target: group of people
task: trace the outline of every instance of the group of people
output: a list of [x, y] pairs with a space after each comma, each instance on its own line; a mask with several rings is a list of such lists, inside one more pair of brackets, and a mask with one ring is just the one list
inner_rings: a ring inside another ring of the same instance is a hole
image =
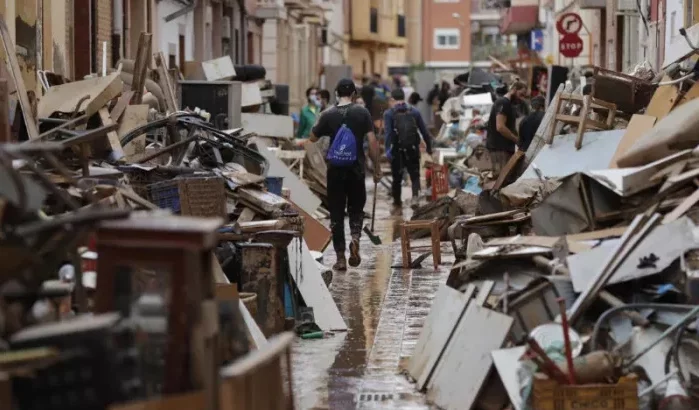
[[[367, 161], [364, 146], [366, 140], [376, 184], [381, 178], [380, 161], [383, 154], [391, 163], [393, 206], [400, 209], [402, 205], [401, 191], [404, 172], [408, 174], [411, 182], [413, 202], [418, 203], [420, 188], [420, 164], [421, 146], [431, 156], [433, 143], [432, 137], [416, 105], [422, 98], [407, 85], [402, 83], [391, 90], [376, 76], [365, 79], [360, 87], [350, 78], [340, 80], [335, 89], [336, 104], [331, 107], [329, 91], [310, 88], [307, 92], [308, 102], [301, 111], [297, 137], [313, 143], [322, 137], [329, 137], [329, 148], [325, 158], [328, 164], [327, 187], [333, 246], [338, 258], [332, 269], [343, 271], [349, 265], [355, 267], [361, 263], [360, 240], [364, 218], [364, 208], [367, 197], [365, 179]], [[489, 152], [496, 177], [517, 149], [526, 151], [543, 117], [546, 100], [539, 95], [531, 100], [531, 111], [516, 128], [517, 112], [514, 107], [525, 102], [528, 88], [524, 83], [514, 82], [507, 93], [495, 101], [487, 123], [474, 124], [465, 142], [470, 145], [484, 145]], [[349, 218], [350, 235], [349, 254], [347, 259], [344, 221], [346, 214]], [[385, 151], [380, 152], [379, 135], [383, 129]], [[427, 98], [443, 98], [444, 94], [438, 91], [434, 97], [431, 93]]]
[[[406, 98], [404, 87], [397, 87], [390, 91], [380, 83], [380, 76], [374, 76], [359, 87], [349, 78], [340, 80], [335, 89], [336, 104], [328, 108], [329, 98], [324, 102], [323, 92], [311, 87], [307, 92], [308, 102], [302, 109], [297, 137], [313, 143], [324, 137], [330, 138], [326, 160], [328, 164], [327, 175], [327, 187], [333, 246], [338, 258], [332, 269], [341, 271], [346, 270], [348, 264], [354, 267], [360, 265], [361, 259], [359, 246], [364, 219], [364, 208], [367, 198], [365, 180], [367, 159], [363, 147], [366, 139], [374, 176], [374, 182], [378, 183], [381, 177], [380, 161], [383, 155], [389, 159], [393, 176], [392, 189], [394, 207], [402, 207], [401, 195], [403, 175], [407, 170], [412, 184], [412, 196], [416, 203], [419, 196], [420, 185], [419, 170], [421, 144], [430, 155], [432, 151], [432, 138], [420, 113], [414, 106], [418, 101], [411, 91], [409, 102]], [[349, 258], [346, 257], [346, 246], [344, 221], [346, 214], [349, 218], [350, 233]], [[383, 129], [385, 150], [381, 152], [376, 132]]]

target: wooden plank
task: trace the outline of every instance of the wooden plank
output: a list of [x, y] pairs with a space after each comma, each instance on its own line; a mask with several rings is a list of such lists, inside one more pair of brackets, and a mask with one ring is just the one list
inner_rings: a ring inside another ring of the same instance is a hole
[[159, 79], [159, 84], [163, 92], [166, 104], [167, 112], [170, 113], [178, 111], [178, 105], [175, 96], [175, 90], [172, 85], [165, 61], [164, 56], [162, 52], [158, 52], [153, 55]]
[[289, 116], [284, 116], [268, 114], [252, 113], [241, 113], [242, 126], [246, 132], [252, 132], [260, 136], [274, 138], [289, 139], [293, 139], [293, 119]]
[[[665, 85], [657, 88], [646, 110], [646, 115], [655, 117], [659, 121], [670, 113], [681, 97], [679, 88], [675, 85]], [[662, 82], [670, 81], [672, 79], [666, 75], [663, 78]]]
[[[45, 118], [49, 117], [56, 112], [73, 113], [77, 107], [77, 111], [84, 111], [86, 116], [89, 118], [107, 105], [109, 101], [121, 94], [123, 87], [123, 82], [120, 77], [120, 73], [116, 72], [104, 77], [97, 77], [73, 82], [51, 87], [43, 97], [39, 100], [38, 109], [38, 114], [39, 118]], [[90, 98], [84, 99], [87, 95]]]
[[511, 173], [515, 172], [520, 161], [525, 156], [525, 152], [518, 149], [510, 158], [503, 168], [500, 172], [498, 178], [492, 188], [492, 190], [499, 190], [502, 186]]
[[147, 75], [147, 71], [150, 65], [151, 54], [152, 34], [146, 32], [142, 32], [139, 39], [136, 59], [134, 65], [133, 79], [131, 89], [134, 93], [132, 101], [135, 104], [141, 104]]
[[13, 41], [3, 16], [0, 16], [0, 37], [2, 38], [3, 46], [9, 67], [9, 71], [17, 91], [17, 95], [25, 123], [28, 136], [30, 140], [35, 140], [39, 138], [39, 130], [36, 120], [33, 115], [33, 111], [22, 74], [17, 57], [17, 52]]
[[487, 280], [483, 282], [481, 287], [478, 291], [476, 298], [474, 302], [480, 306], [483, 306], [487, 300], [495, 286], [495, 282], [493, 281]]
[[0, 78], [0, 143], [7, 143], [12, 142], [12, 137], [10, 129], [9, 108], [9, 100], [8, 83], [7, 79]]
[[120, 97], [119, 97], [110, 114], [111, 119], [115, 122], [119, 122], [120, 119], [124, 112], [126, 108], [129, 104], [133, 96], [133, 91], [124, 91]]
[[[119, 123], [119, 127], [117, 131], [119, 140], [123, 137], [132, 130], [148, 123], [149, 113], [149, 106], [144, 104], [140, 104], [138, 105], [130, 105], [126, 107], [123, 117]], [[141, 155], [145, 153], [146, 134], [142, 134], [135, 138], [124, 147], [124, 155], [128, 158], [132, 158], [137, 155]]]
[[241, 223], [245, 222], [249, 222], [253, 220], [255, 216], [255, 212], [251, 209], [246, 207], [241, 211], [241, 213], [239, 217], [236, 222]]
[[321, 252], [323, 252], [331, 241], [332, 235], [331, 231], [319, 221], [291, 201], [292, 206], [304, 217], [304, 229], [303, 236], [310, 250]]
[[317, 210], [321, 203], [321, 201], [299, 177], [294, 174], [274, 153], [267, 149], [267, 145], [262, 138], [255, 138], [255, 142], [261, 155], [265, 157], [269, 163], [269, 167], [268, 176], [280, 177], [284, 178], [283, 184], [290, 189], [291, 195], [291, 200], [307, 213], [311, 215]]
[[574, 241], [579, 241], [596, 240], [622, 236], [627, 230], [628, 226], [623, 227], [611, 228], [588, 232], [581, 233], [577, 234], [566, 235], [566, 240], [570, 243]]
[[[124, 156], [124, 151], [121, 145], [119, 136], [116, 131], [111, 131], [107, 133], [107, 141], [112, 153], [111, 155], [114, 160], [118, 160]], [[106, 126], [114, 124], [107, 109], [108, 108], [101, 108], [98, 112], [103, 125]]]
[[476, 401], [484, 382], [490, 373], [493, 362], [490, 352], [503, 346], [514, 320], [509, 316], [484, 308], [474, 303], [469, 304], [450, 341], [436, 370], [428, 391], [428, 399], [441, 408], [448, 410], [470, 410]]
[[618, 168], [617, 159], [627, 152], [642, 135], [650, 130], [655, 125], [657, 118], [650, 115], [634, 114], [631, 119], [623, 136], [613, 156], [609, 166], [611, 168]]
[[682, 216], [691, 208], [696, 205], [699, 201], [699, 189], [698, 189], [688, 197], [678, 206], [669, 213], [664, 216], [663, 220], [663, 224], [667, 224], [675, 221]]
[[474, 285], [469, 285], [471, 292], [464, 293], [443, 284], [435, 294], [431, 308], [422, 328], [416, 347], [407, 367], [408, 374], [416, 380], [418, 390], [422, 389], [429, 378], [429, 374], [434, 367], [441, 352], [446, 344], [450, 335], [461, 317], [468, 303], [470, 296], [475, 289]]
[[519, 359], [523, 356], [527, 349], [524, 345], [507, 349], [496, 350], [491, 353], [495, 367], [502, 382], [506, 390], [511, 403], [515, 410], [521, 410], [523, 406], [518, 375], [517, 371], [519, 364]]
[[342, 331], [347, 330], [347, 326], [321, 275], [320, 271], [304, 239], [296, 239], [291, 242], [287, 248], [291, 275], [302, 297], [308, 307], [312, 307], [315, 318], [315, 321], [322, 330], [331, 331]]

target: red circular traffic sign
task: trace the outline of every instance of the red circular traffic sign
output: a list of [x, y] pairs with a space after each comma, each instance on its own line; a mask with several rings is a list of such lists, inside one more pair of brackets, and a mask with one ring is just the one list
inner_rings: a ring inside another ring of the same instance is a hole
[[573, 58], [577, 57], [581, 54], [583, 47], [583, 42], [581, 38], [576, 34], [566, 34], [560, 38], [559, 43], [559, 52], [565, 57], [569, 58]]
[[572, 34], [576, 34], [580, 32], [582, 28], [583, 24], [582, 19], [577, 13], [565, 13], [559, 17], [556, 23], [556, 28], [558, 32], [562, 35]]

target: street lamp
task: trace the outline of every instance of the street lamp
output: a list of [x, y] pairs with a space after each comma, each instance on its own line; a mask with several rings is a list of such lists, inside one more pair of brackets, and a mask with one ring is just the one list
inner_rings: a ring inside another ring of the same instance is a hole
[[460, 13], [456, 12], [455, 11], [452, 15], [452, 17], [456, 19], [462, 27], [466, 25], [461, 17]]

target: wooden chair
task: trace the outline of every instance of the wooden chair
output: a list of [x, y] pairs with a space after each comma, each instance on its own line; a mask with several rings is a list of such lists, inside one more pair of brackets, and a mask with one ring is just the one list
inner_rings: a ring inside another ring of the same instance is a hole
[[448, 169], [447, 165], [440, 165], [434, 164], [431, 169], [430, 180], [431, 178], [431, 198], [433, 202], [440, 198], [448, 194], [449, 192], [448, 173]]
[[[556, 103], [553, 122], [546, 140], [548, 144], [552, 143], [558, 121], [559, 122], [576, 125], [578, 129], [575, 144], [576, 149], [581, 149], [583, 136], [586, 131], [591, 129], [596, 130], [609, 130], [613, 128], [613, 124], [616, 114], [616, 105], [590, 96], [562, 93]], [[564, 102], [566, 102], [581, 106], [578, 115], [561, 114], [560, 109]], [[592, 112], [596, 112], [600, 115], [606, 113], [606, 119], [603, 121], [594, 120], [589, 117]]]
[[428, 229], [431, 233], [431, 244], [434, 268], [438, 270], [438, 265], [441, 264], [441, 243], [440, 238], [441, 234], [440, 229], [440, 221], [436, 219], [432, 220], [418, 221], [406, 221], [401, 224], [401, 246], [402, 250], [403, 268], [409, 269], [412, 262], [412, 255], [410, 243], [410, 233], [417, 230]]

